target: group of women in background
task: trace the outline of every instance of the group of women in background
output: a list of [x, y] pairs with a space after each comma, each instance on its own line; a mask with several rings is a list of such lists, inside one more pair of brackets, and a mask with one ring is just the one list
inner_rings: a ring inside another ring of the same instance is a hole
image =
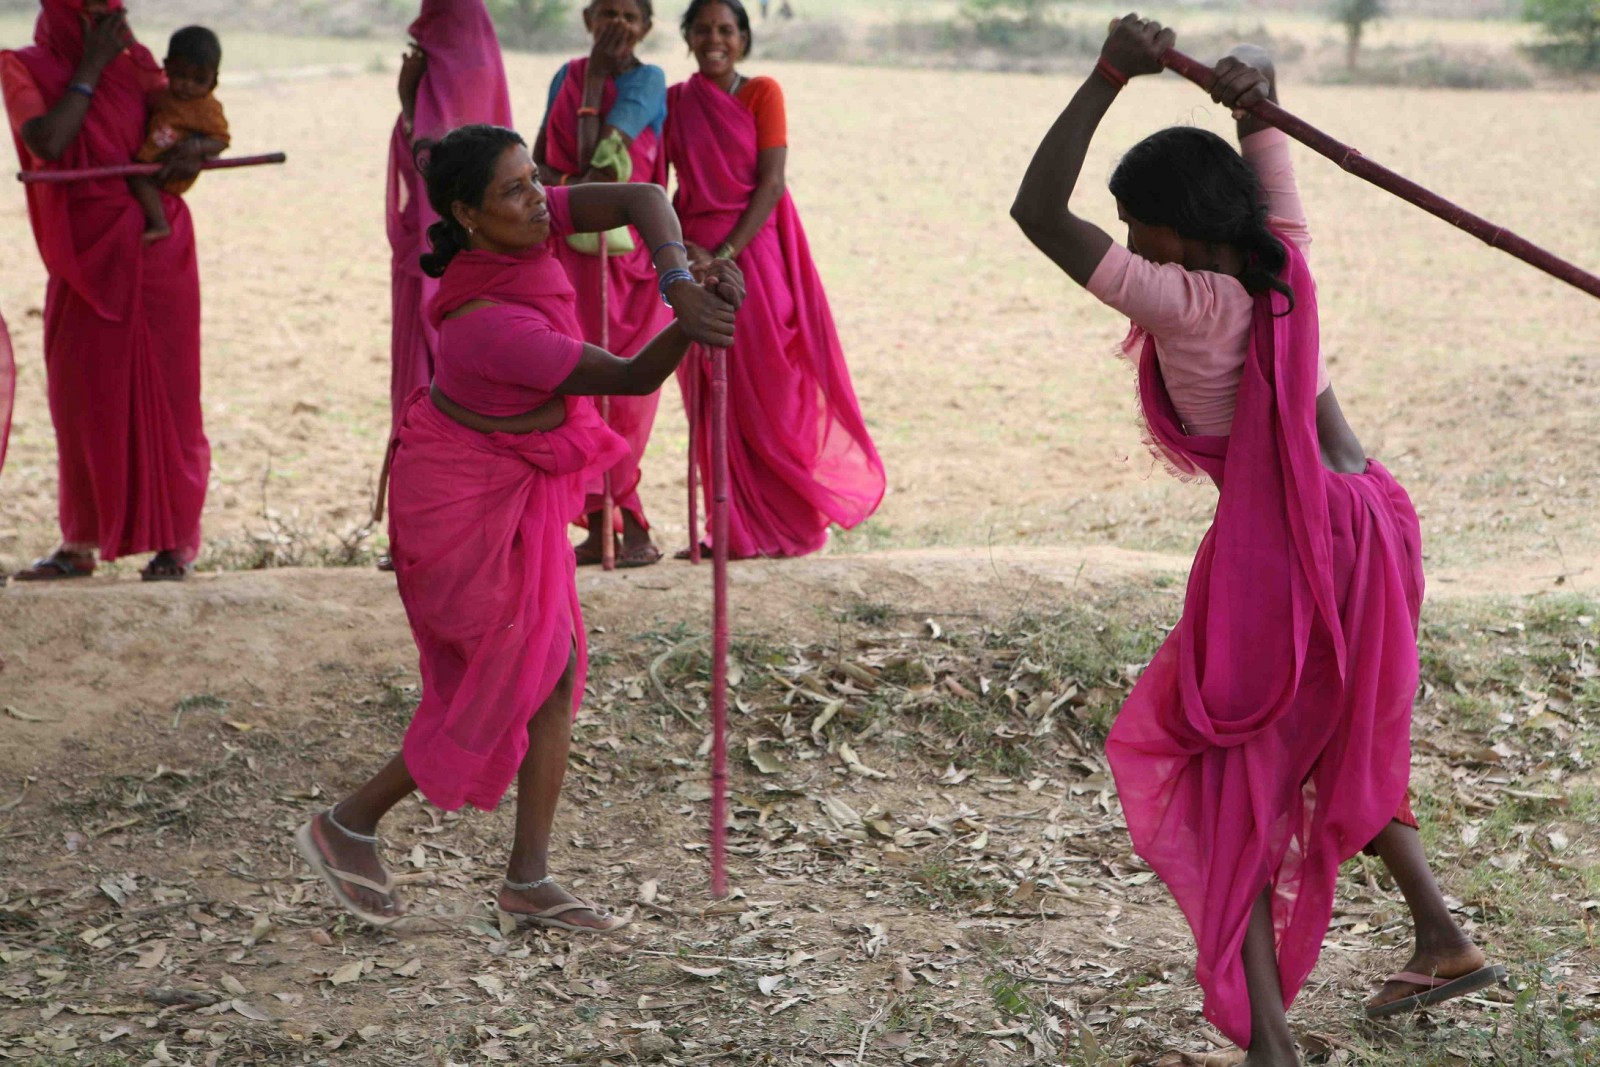
[[[748, 299], [729, 359], [729, 553], [732, 558], [800, 556], [822, 548], [830, 524], [851, 528], [873, 513], [885, 491], [884, 470], [862, 417], [821, 281], [785, 179], [787, 124], [782, 90], [773, 79], [739, 73], [753, 41], [749, 17], [739, 0], [693, 0], [680, 27], [700, 72], [670, 90], [661, 68], [642, 62], [634, 51], [654, 27], [652, 0], [593, 0], [582, 13], [594, 47], [556, 72], [532, 154], [547, 188], [630, 182], [666, 186], [672, 171], [690, 270], [700, 277], [714, 257], [736, 261], [747, 278]], [[423, 313], [436, 287], [418, 268], [432, 214], [412, 147], [469, 123], [512, 126], [506, 80], [493, 27], [481, 3], [429, 2], [411, 29], [416, 48], [403, 64], [400, 79], [401, 112], [391, 151], [388, 210], [394, 276], [393, 417], [414, 388], [430, 380], [437, 340]], [[633, 229], [622, 228], [607, 235], [604, 280], [596, 236], [581, 234], [557, 241], [553, 249], [574, 287], [583, 339], [629, 358], [672, 318], [660, 295], [653, 252]], [[640, 492], [641, 468], [660, 394], [609, 397], [608, 423], [627, 441], [628, 451], [608, 472], [617, 507], [613, 531], [601, 530], [602, 475], [594, 476], [575, 521], [589, 531], [576, 553], [579, 564], [600, 563], [606, 535], [619, 538], [615, 554], [620, 567], [646, 566], [661, 557]], [[700, 348], [677, 371], [703, 487], [710, 487], [710, 392], [707, 354]]]

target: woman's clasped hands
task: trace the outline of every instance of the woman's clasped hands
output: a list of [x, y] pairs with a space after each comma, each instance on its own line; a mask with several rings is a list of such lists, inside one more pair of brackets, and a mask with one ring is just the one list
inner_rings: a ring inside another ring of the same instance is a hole
[[726, 348], [733, 344], [736, 314], [744, 300], [746, 291], [743, 274], [731, 259], [710, 260], [696, 282], [682, 281], [673, 286], [668, 293], [678, 325], [691, 340], [713, 347]]

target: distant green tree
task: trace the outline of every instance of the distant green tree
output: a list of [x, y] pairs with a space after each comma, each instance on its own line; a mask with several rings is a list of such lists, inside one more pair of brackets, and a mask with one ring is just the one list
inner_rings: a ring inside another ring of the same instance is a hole
[[566, 28], [570, 6], [567, 0], [487, 0], [487, 6], [496, 24], [498, 35], [505, 46], [516, 48], [533, 48], [547, 42], [553, 31]]
[[1357, 67], [1363, 35], [1368, 23], [1386, 14], [1386, 8], [1383, 0], [1333, 0], [1331, 12], [1333, 19], [1344, 28], [1346, 35], [1346, 61], [1348, 69], [1353, 70]]
[[972, 24], [980, 41], [1002, 47], [1018, 43], [1050, 23], [1052, 14], [1062, 0], [964, 0], [960, 10], [962, 18]]
[[1526, 20], [1539, 23], [1554, 46], [1555, 54], [1584, 69], [1600, 68], [1600, 0], [1524, 0], [1524, 16]]

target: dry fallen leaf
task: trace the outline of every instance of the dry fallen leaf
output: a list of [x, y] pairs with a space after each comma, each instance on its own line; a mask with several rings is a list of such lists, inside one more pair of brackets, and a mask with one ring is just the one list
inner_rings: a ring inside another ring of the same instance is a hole
[[774, 995], [779, 986], [789, 979], [787, 975], [779, 974], [778, 975], [762, 976], [758, 978], [757, 983], [762, 994], [769, 997]]
[[682, 964], [678, 964], [679, 969], [685, 973], [704, 979], [709, 979], [714, 978], [723, 973], [724, 968], [720, 967], [698, 968]]
[[363, 970], [363, 963], [357, 959], [340, 967], [331, 974], [329, 979], [332, 985], [337, 986], [353, 982], [360, 978]]

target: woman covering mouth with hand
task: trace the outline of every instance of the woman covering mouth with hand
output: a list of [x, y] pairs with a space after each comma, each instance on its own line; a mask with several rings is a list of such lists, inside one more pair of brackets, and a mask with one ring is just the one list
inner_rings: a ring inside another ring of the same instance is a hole
[[[740, 335], [729, 357], [729, 555], [734, 558], [800, 556], [823, 548], [830, 522], [851, 528], [875, 512], [886, 487], [883, 467], [863, 420], [821, 282], [796, 208], [786, 188], [787, 129], [782, 91], [772, 78], [744, 76], [736, 69], [753, 44], [749, 18], [740, 0], [693, 0], [680, 25], [700, 72], [668, 90], [667, 155], [680, 183], [674, 204], [683, 225], [693, 270], [702, 271], [715, 259], [735, 259], [748, 281], [749, 298], [740, 315]], [[710, 487], [710, 380], [702, 353], [695, 353], [678, 370], [704, 487]]]

